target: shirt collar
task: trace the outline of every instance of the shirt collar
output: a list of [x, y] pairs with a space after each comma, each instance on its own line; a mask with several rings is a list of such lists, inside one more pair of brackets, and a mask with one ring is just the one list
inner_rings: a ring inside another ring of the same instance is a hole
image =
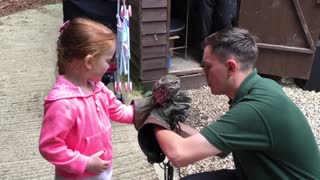
[[229, 101], [229, 103], [231, 106], [236, 104], [239, 100], [248, 94], [249, 94], [250, 90], [251, 90], [253, 85], [260, 77], [258, 74], [256, 69], [254, 68], [252, 72], [247, 76], [241, 84], [238, 90], [234, 99]]

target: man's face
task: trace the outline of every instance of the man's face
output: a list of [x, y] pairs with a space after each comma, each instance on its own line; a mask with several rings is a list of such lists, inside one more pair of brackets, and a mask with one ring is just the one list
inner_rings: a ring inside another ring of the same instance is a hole
[[227, 89], [227, 81], [228, 77], [227, 75], [228, 71], [227, 66], [219, 61], [217, 56], [215, 55], [210, 46], [206, 46], [204, 50], [203, 58], [204, 66], [204, 71], [208, 85], [211, 89], [211, 93], [215, 95], [225, 94]]

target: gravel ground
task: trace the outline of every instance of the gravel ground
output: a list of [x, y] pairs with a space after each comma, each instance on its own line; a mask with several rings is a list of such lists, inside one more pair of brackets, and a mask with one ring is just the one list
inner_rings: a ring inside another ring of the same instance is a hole
[[[228, 110], [227, 97], [223, 95], [211, 95], [209, 87], [203, 87], [199, 89], [188, 90], [188, 92], [192, 98], [192, 102], [190, 111], [190, 115], [186, 123], [199, 130], [203, 127], [213, 122], [226, 112]], [[320, 94], [313, 91], [305, 91], [295, 85], [291, 79], [282, 78], [279, 83], [283, 88], [287, 95], [297, 104], [308, 119], [309, 122], [316, 137], [318, 145], [320, 146]], [[233, 169], [234, 165], [233, 160], [231, 155], [230, 155], [223, 159], [217, 157], [213, 157], [202, 160], [183, 168], [180, 168], [180, 172], [182, 176], [195, 173], [215, 170], [222, 169]]]

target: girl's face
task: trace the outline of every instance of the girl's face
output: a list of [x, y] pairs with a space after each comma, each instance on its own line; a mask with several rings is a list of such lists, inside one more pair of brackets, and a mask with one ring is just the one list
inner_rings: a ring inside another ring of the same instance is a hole
[[[111, 63], [112, 64], [115, 60], [115, 53], [110, 53], [110, 51], [109, 51], [100, 56], [97, 56], [95, 60], [91, 70], [92, 74], [92, 78], [91, 80], [95, 81], [93, 82], [97, 82], [101, 81], [101, 80], [103, 76], [107, 71], [109, 68]], [[114, 51], [113, 51], [111, 52], [116, 52]]]

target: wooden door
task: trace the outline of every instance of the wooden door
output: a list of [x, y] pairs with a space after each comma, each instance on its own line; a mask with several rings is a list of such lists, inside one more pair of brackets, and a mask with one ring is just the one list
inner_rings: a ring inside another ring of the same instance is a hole
[[304, 79], [309, 79], [309, 77], [314, 57], [315, 45], [318, 39], [320, 32], [320, 4], [319, 0], [242, 0], [240, 5], [239, 22], [239, 26], [247, 29], [253, 34], [258, 37], [259, 56], [256, 66], [259, 73], [273, 75]]

